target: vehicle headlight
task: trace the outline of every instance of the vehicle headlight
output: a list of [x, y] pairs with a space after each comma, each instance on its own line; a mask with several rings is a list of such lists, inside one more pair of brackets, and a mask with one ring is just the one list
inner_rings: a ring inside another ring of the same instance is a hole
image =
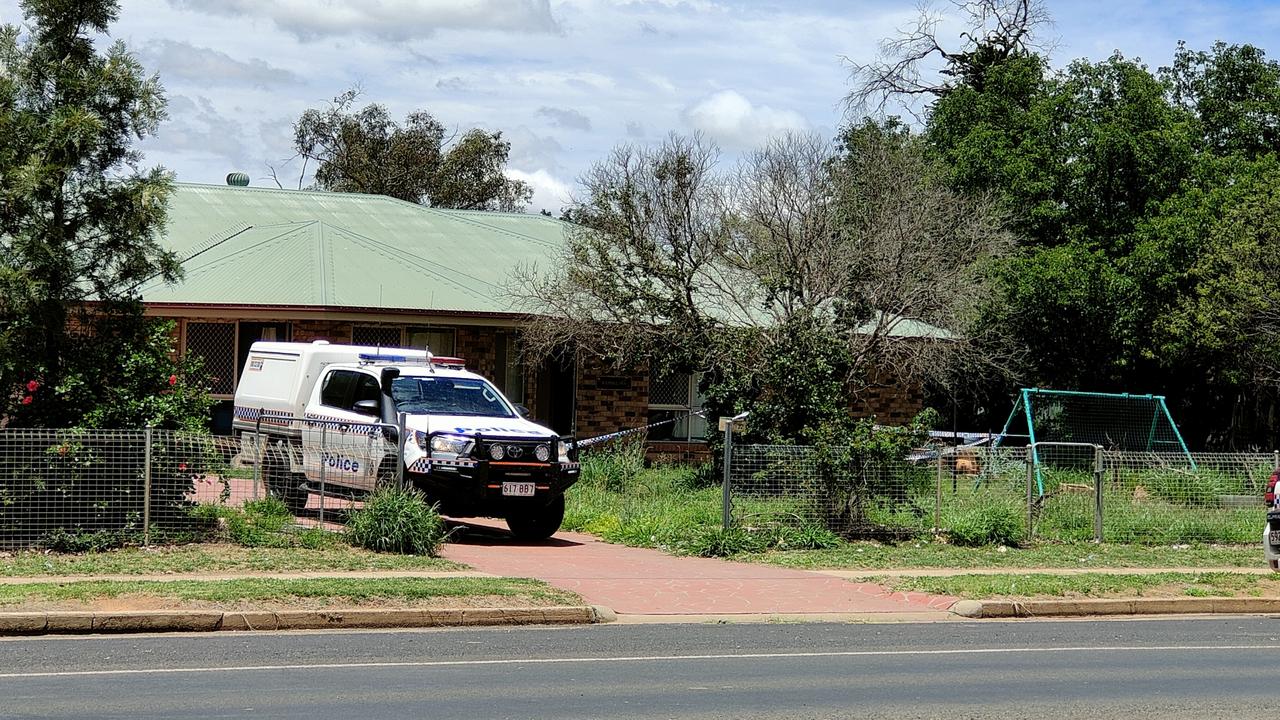
[[489, 455], [492, 460], [501, 461], [505, 456], [505, 450], [503, 446], [499, 444], [492, 444], [489, 449]]
[[571, 462], [569, 455], [570, 447], [569, 443], [562, 441], [557, 441], [558, 449], [558, 462], [563, 463], [567, 463]]
[[430, 448], [433, 453], [451, 454], [461, 456], [466, 454], [470, 451], [472, 443], [471, 439], [462, 437], [445, 435], [436, 435], [431, 437], [430, 442]]
[[540, 462], [548, 462], [550, 459], [551, 450], [549, 445], [545, 444], [539, 444], [535, 450], [535, 458]]

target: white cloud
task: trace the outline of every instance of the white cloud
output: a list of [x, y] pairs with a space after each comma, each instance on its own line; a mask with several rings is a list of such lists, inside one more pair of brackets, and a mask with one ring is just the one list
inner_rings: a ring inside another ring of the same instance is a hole
[[167, 82], [176, 79], [191, 81], [202, 86], [218, 85], [269, 87], [302, 83], [302, 78], [293, 72], [273, 66], [257, 58], [252, 58], [246, 61], [238, 60], [225, 52], [196, 46], [186, 42], [162, 39], [146, 42], [137, 53], [148, 66], [149, 70], [158, 71]]
[[220, 113], [208, 98], [201, 96], [193, 98], [182, 95], [173, 95], [169, 99], [170, 120], [162, 125], [157, 133], [142, 143], [142, 148], [156, 155], [167, 165], [171, 162], [169, 157], [174, 155], [200, 158], [203, 162], [223, 166], [225, 172], [248, 169], [251, 162], [244, 143], [244, 131], [241, 123]]
[[556, 126], [568, 129], [583, 131], [590, 131], [592, 126], [589, 118], [584, 114], [571, 108], [561, 108], [545, 106], [538, 109], [538, 115], [548, 118]]
[[396, 41], [426, 38], [441, 30], [492, 30], [527, 33], [559, 33], [559, 26], [550, 10], [549, 0], [168, 0], [175, 7], [217, 15], [267, 18], [283, 31], [302, 39], [354, 35], [363, 35]]
[[533, 196], [529, 211], [538, 212], [544, 209], [558, 216], [562, 208], [570, 202], [571, 196], [571, 189], [569, 185], [555, 177], [542, 168], [531, 173], [516, 169], [509, 168], [504, 172], [508, 177], [529, 183], [533, 190]]
[[733, 90], [722, 90], [707, 97], [686, 109], [682, 116], [692, 130], [701, 131], [727, 148], [744, 149], [757, 146], [771, 137], [785, 132], [807, 130], [811, 125], [802, 115], [794, 111], [777, 109], [766, 105], [755, 106], [744, 96]]
[[512, 167], [541, 168], [553, 172], [561, 172], [560, 157], [565, 148], [554, 137], [539, 135], [523, 125], [503, 130], [504, 138], [512, 144], [508, 159], [508, 165]]

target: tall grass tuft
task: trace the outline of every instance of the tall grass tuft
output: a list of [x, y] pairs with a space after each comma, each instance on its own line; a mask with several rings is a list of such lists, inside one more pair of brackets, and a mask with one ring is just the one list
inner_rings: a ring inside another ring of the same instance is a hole
[[386, 486], [376, 490], [365, 499], [363, 507], [351, 512], [347, 521], [347, 537], [351, 544], [376, 551], [435, 556], [447, 533], [441, 517], [421, 492], [415, 489]]

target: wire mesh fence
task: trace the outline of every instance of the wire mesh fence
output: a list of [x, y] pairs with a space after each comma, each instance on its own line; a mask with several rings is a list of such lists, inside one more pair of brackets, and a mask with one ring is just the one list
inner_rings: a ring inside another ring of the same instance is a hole
[[1103, 516], [1104, 540], [1116, 542], [1173, 543], [1207, 542], [1238, 543], [1256, 543], [1267, 513], [1262, 498], [1266, 480], [1277, 466], [1275, 453], [1191, 453], [1190, 457], [1179, 453], [1125, 453], [1103, 452]]
[[279, 419], [281, 428], [297, 427], [314, 434], [309, 443], [291, 442], [288, 434], [253, 433], [232, 437], [164, 430], [0, 429], [0, 547], [10, 549], [33, 547], [76, 549], [88, 546], [190, 541], [206, 537], [212, 530], [210, 516], [192, 512], [201, 503], [234, 506], [271, 496], [282, 499], [303, 525], [342, 521], [344, 511], [360, 506], [358, 498], [376, 484], [394, 477], [398, 446], [393, 433], [384, 433], [381, 423], [359, 428], [317, 420]]
[[846, 449], [823, 450], [806, 446], [768, 445], [735, 446], [729, 458], [733, 524], [754, 527], [781, 524], [824, 529], [848, 537], [915, 536], [933, 526], [936, 507], [936, 463], [914, 463], [863, 456]]
[[873, 461], [848, 453], [831, 455], [806, 446], [740, 445], [731, 449], [730, 480], [733, 523], [747, 528], [782, 523], [797, 527], [821, 527], [848, 538], [916, 536], [935, 531], [971, 545], [996, 538], [1072, 542], [1096, 540], [1134, 544], [1254, 543], [1266, 518], [1262, 498], [1265, 481], [1277, 466], [1276, 453], [1109, 452], [1087, 444], [1041, 443], [1034, 448], [956, 448], [921, 454], [916, 461]]

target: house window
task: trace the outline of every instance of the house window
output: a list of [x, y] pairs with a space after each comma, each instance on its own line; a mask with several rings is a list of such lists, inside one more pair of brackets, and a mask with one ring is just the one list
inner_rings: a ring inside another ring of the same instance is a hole
[[187, 322], [185, 336], [185, 355], [197, 357], [202, 361], [204, 371], [210, 379], [212, 395], [230, 396], [234, 394], [236, 377], [237, 341], [237, 324], [233, 322]]
[[455, 330], [451, 328], [433, 328], [407, 327], [406, 332], [406, 347], [421, 349], [429, 349], [434, 355], [451, 356], [455, 354]]
[[685, 373], [661, 373], [655, 368], [650, 375], [649, 422], [653, 423], [675, 418], [675, 422], [666, 424], [649, 430], [650, 441], [704, 442], [707, 426], [706, 419], [688, 414], [703, 408], [706, 398], [697, 390], [701, 374]]
[[403, 346], [403, 329], [399, 326], [361, 326], [357, 325], [352, 328], [352, 344], [365, 346], [399, 348]]

